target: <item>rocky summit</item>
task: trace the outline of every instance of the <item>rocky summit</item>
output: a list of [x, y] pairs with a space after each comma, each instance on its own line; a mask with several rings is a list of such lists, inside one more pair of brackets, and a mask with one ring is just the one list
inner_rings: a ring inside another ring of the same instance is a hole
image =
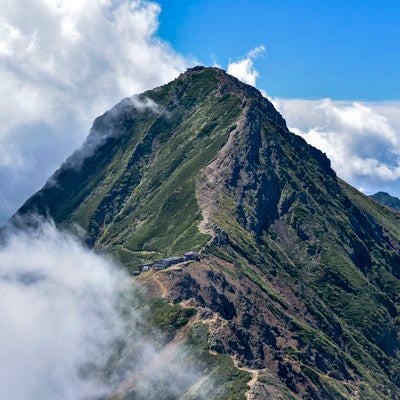
[[[398, 399], [400, 395], [400, 231], [399, 214], [367, 197], [337, 177], [325, 155], [288, 130], [284, 119], [258, 90], [239, 81], [218, 68], [194, 67], [168, 84], [121, 102], [96, 120], [83, 147], [69, 158], [41, 189], [21, 207], [14, 219], [35, 213], [51, 217], [61, 228], [76, 227], [89, 246], [113, 255], [147, 289], [157, 321], [164, 327], [168, 318], [174, 328], [165, 343], [186, 340], [202, 364], [202, 372], [212, 374], [219, 386], [210, 389], [205, 399]], [[200, 399], [199, 384], [185, 389], [173, 398]], [[114, 398], [139, 399], [132, 387]], [[185, 311], [192, 310], [178, 324], [176, 317]], [[154, 398], [163, 399], [162, 391]]]

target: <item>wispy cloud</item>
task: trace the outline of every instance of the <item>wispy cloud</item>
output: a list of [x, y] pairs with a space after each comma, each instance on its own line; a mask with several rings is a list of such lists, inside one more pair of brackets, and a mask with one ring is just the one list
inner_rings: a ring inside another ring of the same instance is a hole
[[262, 55], [267, 51], [264, 45], [260, 45], [249, 52], [246, 57], [232, 62], [228, 65], [227, 72], [245, 83], [256, 86], [256, 80], [259, 75], [257, 71], [254, 66], [254, 60]]
[[[139, 111], [148, 110], [156, 114], [162, 114], [162, 108], [151, 99], [146, 97], [142, 99], [139, 96], [135, 95], [124, 99], [109, 110], [102, 116], [96, 119], [90, 130], [89, 134], [80, 148], [73, 153], [70, 157], [68, 157], [64, 165], [78, 170], [81, 167], [84, 160], [94, 154], [97, 149], [103, 144], [105, 143], [108, 138], [112, 137], [116, 138], [127, 133], [126, 129], [121, 124], [124, 115], [130, 114], [133, 115], [134, 111]], [[46, 184], [52, 184], [52, 178]]]
[[169, 81], [183, 71], [190, 62], [182, 57], [157, 37], [158, 21], [160, 7], [156, 2], [125, 0], [116, 2], [97, 0], [70, 1], [64, 0], [54, 2], [43, 0], [28, 2], [18, 0], [5, 2], [2, 6], [0, 22], [0, 134], [0, 220], [11, 213], [29, 194], [38, 189], [67, 156], [77, 149], [87, 135], [92, 121], [121, 99]]

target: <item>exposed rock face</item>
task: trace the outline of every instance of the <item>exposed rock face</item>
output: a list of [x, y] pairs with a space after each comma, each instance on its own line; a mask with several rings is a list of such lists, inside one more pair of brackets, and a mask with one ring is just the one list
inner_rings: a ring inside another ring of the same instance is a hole
[[[86, 242], [94, 247], [111, 251], [130, 269], [144, 261], [201, 249], [204, 259], [181, 269], [156, 273], [145, 282], [153, 294], [166, 296], [170, 301], [193, 305], [211, 330], [210, 350], [230, 354], [246, 368], [256, 371], [259, 377], [252, 385], [250, 398], [367, 399], [400, 398], [399, 336], [400, 276], [400, 216], [358, 192], [337, 177], [325, 155], [288, 130], [282, 117], [258, 91], [215, 68], [193, 68], [166, 86], [145, 93], [138, 98], [152, 108], [126, 104], [96, 120], [94, 127], [104, 134], [96, 151], [83, 160], [79, 168], [66, 163], [54, 176], [48, 185], [30, 199], [19, 211], [20, 215], [35, 211], [52, 216], [59, 225], [79, 224], [87, 233]], [[116, 135], [109, 123], [111, 118], [116, 127]]]

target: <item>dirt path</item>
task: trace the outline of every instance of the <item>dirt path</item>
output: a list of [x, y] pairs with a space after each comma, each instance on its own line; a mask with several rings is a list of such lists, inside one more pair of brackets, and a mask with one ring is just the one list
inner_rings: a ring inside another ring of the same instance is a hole
[[240, 370], [245, 371], [251, 374], [252, 376], [251, 380], [246, 384], [249, 386], [249, 390], [246, 393], [246, 398], [247, 400], [251, 400], [252, 399], [251, 392], [253, 387], [256, 383], [258, 379], [259, 375], [259, 371], [242, 367], [239, 366], [239, 364], [238, 360], [234, 357], [232, 357], [235, 367], [239, 369]]
[[359, 394], [359, 389], [360, 381], [354, 381], [351, 386], [352, 386], [353, 390], [354, 400], [358, 400], [360, 399]]
[[153, 251], [134, 251], [121, 245], [120, 248], [122, 250], [130, 253], [134, 255], [142, 254], [154, 254], [157, 252]]
[[153, 279], [154, 282], [156, 282], [160, 289], [160, 297], [165, 298], [166, 298], [169, 292], [167, 288], [164, 284], [159, 278], [158, 276], [154, 276]]
[[[219, 317], [218, 314], [214, 313], [208, 318], [205, 319], [200, 316], [200, 313], [197, 313], [188, 325], [191, 326], [195, 323], [200, 321], [206, 324], [210, 327], [216, 327], [218, 326], [220, 330], [227, 322]], [[254, 370], [242, 367], [239, 366], [238, 360], [234, 357], [232, 357], [235, 367], [239, 369], [247, 372], [251, 374], [251, 378], [247, 385], [249, 386], [249, 390], [246, 393], [246, 400], [252, 400], [251, 392], [253, 387], [256, 383], [258, 379], [259, 374], [259, 370]], [[188, 302], [180, 302], [181, 306], [186, 307], [194, 307]], [[214, 351], [209, 349], [209, 353], [213, 355], [218, 355], [218, 353]]]
[[[223, 329], [228, 322], [220, 317], [217, 313], [215, 313], [210, 310], [206, 310], [207, 316], [204, 315], [205, 310], [199, 308], [192, 304], [191, 300], [187, 300], [179, 303], [182, 307], [189, 308], [195, 308], [199, 311], [193, 316], [189, 322], [182, 330], [178, 332], [174, 339], [166, 346], [165, 351], [167, 354], [173, 347], [178, 345], [184, 341], [188, 332], [188, 331], [193, 324], [200, 322], [207, 324], [212, 330], [218, 330]], [[240, 370], [248, 372], [251, 376], [251, 378], [247, 384], [249, 388], [245, 395], [247, 400], [252, 400], [252, 389], [258, 380], [259, 374], [259, 370], [249, 369], [244, 367], [240, 367], [238, 360], [234, 357], [232, 357], [235, 367]], [[162, 274], [155, 273], [152, 277], [152, 281], [158, 286], [158, 295], [164, 298], [167, 298], [169, 291], [167, 284], [162, 281]], [[197, 382], [190, 390], [195, 391], [202, 382]], [[217, 355], [217, 353], [211, 350], [208, 351], [212, 354]], [[182, 266], [178, 265], [170, 268], [178, 268]]]

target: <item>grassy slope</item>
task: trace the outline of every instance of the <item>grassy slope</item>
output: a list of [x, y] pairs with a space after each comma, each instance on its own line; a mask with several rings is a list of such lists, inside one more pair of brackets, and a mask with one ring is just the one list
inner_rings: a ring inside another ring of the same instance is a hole
[[[115, 254], [128, 265], [136, 265], [145, 259], [180, 254], [185, 251], [200, 249], [210, 238], [198, 231], [201, 214], [195, 195], [196, 180], [201, 169], [215, 158], [233, 128], [240, 113], [239, 99], [232, 95], [216, 96], [217, 79], [213, 70], [192, 73], [167, 85], [145, 93], [141, 97], [150, 98], [162, 108], [163, 113], [157, 114], [147, 109], [121, 112], [114, 121], [114, 127], [122, 130], [123, 134], [115, 138], [111, 138], [91, 157], [85, 160], [82, 169], [63, 168], [56, 174], [57, 186], [45, 188], [28, 201], [22, 208], [22, 212], [36, 210], [43, 214], [50, 214], [57, 223], [61, 222], [65, 226], [75, 222], [89, 233], [88, 244], [100, 248], [112, 248]], [[100, 130], [107, 125], [107, 113], [94, 123]]]
[[[258, 155], [251, 160], [243, 159], [238, 161], [245, 171], [258, 171], [251, 181], [266, 182], [266, 194], [256, 185], [245, 187], [240, 194], [237, 189], [222, 189], [218, 195], [220, 207], [214, 221], [220, 228], [223, 239], [210, 248], [211, 252], [235, 264], [239, 271], [255, 282], [281, 304], [288, 300], [276, 297], [276, 292], [270, 283], [261, 278], [260, 274], [269, 275], [271, 269], [278, 273], [306, 304], [314, 319], [314, 323], [299, 323], [293, 315], [284, 317], [293, 320], [293, 330], [301, 339], [299, 353], [291, 356], [294, 362], [301, 362], [305, 374], [330, 393], [329, 398], [349, 398], [348, 388], [344, 382], [348, 379], [363, 379], [361, 389], [372, 399], [384, 399], [387, 388], [398, 394], [400, 370], [398, 365], [399, 345], [398, 335], [399, 319], [400, 260], [399, 256], [400, 226], [397, 214], [372, 201], [330, 173], [322, 156], [312, 150], [299, 138], [288, 135], [265, 120], [262, 125], [262, 139]], [[250, 143], [238, 143], [237, 154], [250, 154]], [[271, 208], [272, 218], [267, 212], [261, 213], [257, 210], [258, 199], [262, 199], [264, 206]], [[316, 367], [314, 357], [316, 351], [325, 361]], [[279, 195], [268, 204], [268, 196], [274, 198], [274, 191]], [[376, 387], [387, 387], [382, 392]], [[253, 226], [256, 220], [260, 226]], [[282, 317], [286, 314], [283, 306]]]

